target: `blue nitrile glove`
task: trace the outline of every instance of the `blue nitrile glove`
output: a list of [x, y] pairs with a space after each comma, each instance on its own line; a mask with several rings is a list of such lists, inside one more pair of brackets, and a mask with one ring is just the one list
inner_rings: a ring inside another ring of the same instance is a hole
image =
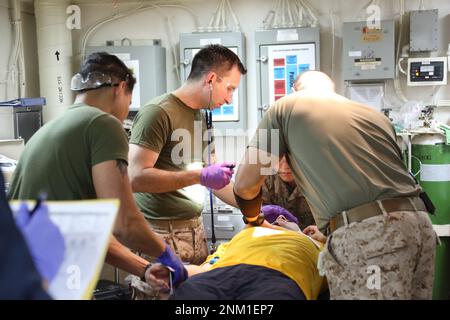
[[176, 286], [187, 279], [188, 273], [182, 262], [174, 253], [167, 244], [164, 251], [157, 259], [157, 261], [162, 264], [169, 268], [173, 275], [173, 282], [174, 286]]
[[50, 282], [56, 274], [64, 258], [65, 248], [64, 238], [58, 228], [50, 219], [48, 215], [48, 208], [45, 204], [41, 204], [31, 217], [26, 203], [22, 203], [15, 218], [16, 224], [21, 231], [25, 239], [36, 267], [43, 278]]
[[229, 184], [234, 171], [235, 164], [230, 162], [222, 162], [224, 163], [219, 163], [211, 165], [202, 169], [200, 177], [200, 184], [209, 188], [217, 190], [222, 188]]
[[266, 206], [262, 206], [261, 210], [264, 214], [265, 219], [270, 223], [272, 224], [278, 217], [278, 216], [282, 215], [289, 221], [298, 224], [298, 219], [291, 213], [286, 209], [280, 206], [276, 205], [264, 205]]

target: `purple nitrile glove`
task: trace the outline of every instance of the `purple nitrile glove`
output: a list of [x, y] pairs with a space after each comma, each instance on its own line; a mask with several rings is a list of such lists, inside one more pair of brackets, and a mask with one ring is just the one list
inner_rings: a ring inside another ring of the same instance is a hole
[[277, 205], [266, 205], [261, 208], [261, 210], [264, 214], [265, 219], [270, 223], [272, 224], [278, 217], [278, 216], [282, 215], [289, 221], [298, 224], [298, 219], [291, 213], [286, 209]]
[[219, 163], [211, 165], [202, 169], [200, 177], [200, 184], [209, 188], [217, 190], [222, 188], [229, 184], [234, 171], [235, 164], [231, 162], [222, 162], [224, 163]]
[[64, 258], [65, 248], [64, 238], [58, 228], [50, 219], [48, 215], [48, 208], [45, 204], [41, 204], [31, 217], [26, 203], [22, 203], [15, 218], [16, 224], [21, 231], [24, 237], [36, 267], [43, 278], [50, 282], [56, 274]]
[[174, 286], [176, 286], [187, 279], [188, 273], [182, 262], [173, 252], [167, 244], [164, 252], [156, 260], [165, 266], [170, 268], [173, 275], [173, 282]]

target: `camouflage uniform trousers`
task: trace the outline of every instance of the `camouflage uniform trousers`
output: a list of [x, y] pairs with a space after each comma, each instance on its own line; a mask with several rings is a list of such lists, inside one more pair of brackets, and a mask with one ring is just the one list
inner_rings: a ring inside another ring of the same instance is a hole
[[[169, 244], [171, 248], [181, 259], [186, 264], [195, 264], [199, 265], [205, 261], [208, 255], [207, 243], [202, 219], [201, 217], [187, 220], [169, 220], [163, 221], [147, 220], [154, 231], [163, 238], [165, 242]], [[133, 299], [138, 300], [163, 300], [168, 298], [168, 294], [160, 292], [143, 281], [142, 282], [138, 276], [130, 275], [131, 285], [133, 293]], [[143, 254], [139, 254], [150, 262], [156, 262], [154, 258]]]
[[372, 217], [359, 222], [349, 224], [334, 231], [328, 238], [325, 250], [321, 253], [318, 264], [319, 272], [324, 273], [328, 281], [331, 299], [431, 299], [434, 275], [435, 255], [437, 236], [426, 212], [398, 211]]

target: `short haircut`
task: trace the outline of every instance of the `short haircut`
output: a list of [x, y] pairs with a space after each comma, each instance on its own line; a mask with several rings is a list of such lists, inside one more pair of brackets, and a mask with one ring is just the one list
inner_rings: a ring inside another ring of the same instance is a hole
[[79, 72], [84, 79], [85, 79], [90, 72], [100, 72], [102, 73], [126, 82], [128, 92], [132, 92], [137, 79], [133, 75], [132, 70], [127, 67], [117, 56], [110, 54], [106, 52], [96, 52], [90, 54], [85, 60], [81, 66]]
[[191, 72], [188, 77], [188, 80], [198, 80], [206, 73], [211, 71], [222, 74], [230, 70], [235, 66], [237, 66], [241, 74], [245, 75], [247, 71], [237, 55], [232, 51], [226, 47], [216, 44], [208, 45], [203, 48], [193, 57]]

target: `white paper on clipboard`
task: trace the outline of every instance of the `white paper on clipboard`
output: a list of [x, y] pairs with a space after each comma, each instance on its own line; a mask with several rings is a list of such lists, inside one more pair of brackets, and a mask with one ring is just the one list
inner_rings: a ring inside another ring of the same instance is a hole
[[[66, 248], [64, 258], [57, 274], [50, 284], [48, 291], [53, 298], [60, 300], [73, 300], [90, 299], [99, 277], [103, 265], [117, 213], [119, 208], [119, 201], [115, 199], [103, 199], [101, 200], [69, 201], [52, 201], [44, 202], [48, 205], [50, 219], [58, 226], [64, 238]], [[10, 204], [14, 214], [16, 213], [21, 201], [11, 201]]]

